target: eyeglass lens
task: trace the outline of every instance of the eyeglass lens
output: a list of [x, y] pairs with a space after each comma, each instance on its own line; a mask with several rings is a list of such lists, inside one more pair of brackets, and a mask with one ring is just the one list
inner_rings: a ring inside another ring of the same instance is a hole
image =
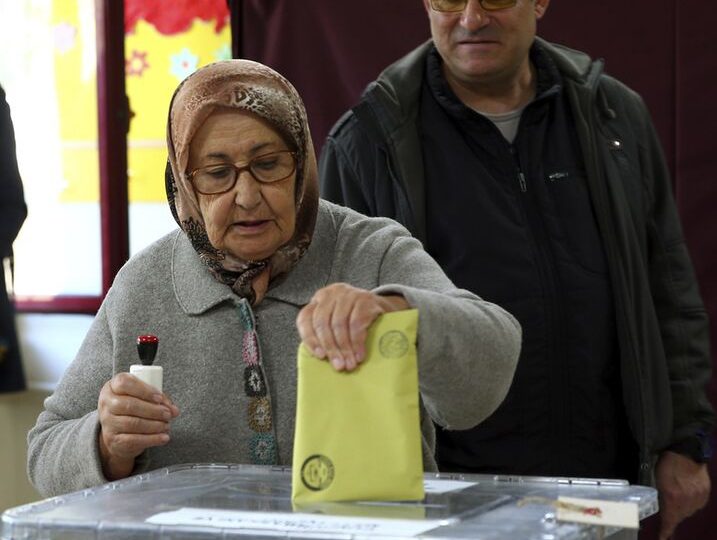
[[285, 152], [277, 152], [255, 157], [245, 165], [240, 167], [234, 164], [224, 163], [197, 169], [193, 174], [193, 182], [195, 187], [200, 193], [209, 194], [215, 194], [225, 192], [233, 188], [241, 172], [247, 169], [258, 182], [267, 183], [277, 182], [288, 177], [294, 172], [296, 164], [294, 154], [287, 151]]

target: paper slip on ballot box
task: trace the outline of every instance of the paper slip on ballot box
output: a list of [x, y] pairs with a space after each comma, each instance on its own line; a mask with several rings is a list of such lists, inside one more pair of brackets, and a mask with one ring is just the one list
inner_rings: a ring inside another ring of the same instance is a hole
[[[420, 502], [390, 502], [313, 503], [302, 507], [291, 506], [291, 468], [216, 464], [196, 464], [170, 467], [89, 489], [10, 509], [2, 514], [2, 540], [99, 540], [259, 538], [319, 538], [323, 539], [414, 538], [498, 540], [569, 539], [598, 539], [624, 533], [622, 526], [605, 525], [600, 519], [637, 521], [657, 512], [657, 492], [652, 488], [630, 485], [623, 481], [474, 475], [425, 474], [426, 498]], [[572, 519], [573, 515], [585, 523], [562, 521], [563, 516]]]

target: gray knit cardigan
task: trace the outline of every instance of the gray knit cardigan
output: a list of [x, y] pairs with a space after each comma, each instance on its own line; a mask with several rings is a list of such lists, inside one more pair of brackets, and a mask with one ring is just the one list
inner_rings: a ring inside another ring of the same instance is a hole
[[[135, 473], [190, 461], [249, 463], [246, 439], [249, 433], [241, 354], [243, 332], [236, 307], [243, 301], [210, 275], [181, 230], [164, 237], [134, 257], [120, 271], [80, 349], [29, 434], [28, 472], [33, 485], [46, 497], [105, 483], [98, 451], [98, 395], [105, 382], [137, 361], [135, 337], [151, 332], [161, 338], [156, 364], [164, 366], [164, 388], [182, 412], [171, 424], [171, 440], [166, 446], [148, 449], [137, 460]], [[464, 290], [457, 289], [405, 228], [386, 218], [367, 218], [351, 210], [321, 201], [312, 245], [297, 266], [254, 309], [280, 464], [291, 464], [296, 400], [296, 355], [299, 339], [295, 323], [298, 312], [319, 288], [338, 281], [382, 293], [400, 293], [419, 311], [418, 352], [419, 382], [423, 412], [422, 420], [424, 467], [435, 471], [433, 421], [446, 428], [468, 429], [487, 417], [500, 404], [510, 385], [520, 349], [520, 326], [510, 314]]]

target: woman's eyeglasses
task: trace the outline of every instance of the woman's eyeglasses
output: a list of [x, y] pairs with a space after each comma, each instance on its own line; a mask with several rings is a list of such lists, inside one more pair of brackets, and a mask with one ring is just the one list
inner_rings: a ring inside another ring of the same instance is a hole
[[[469, 0], [430, 0], [431, 7], [434, 11], [445, 12], [460, 12], [464, 10]], [[478, 0], [482, 8], [487, 11], [496, 11], [512, 7], [517, 4], [517, 0]]]
[[234, 187], [241, 172], [247, 170], [257, 182], [268, 184], [287, 179], [296, 169], [296, 156], [294, 152], [288, 151], [279, 151], [257, 156], [244, 163], [224, 163], [212, 165], [195, 169], [187, 175], [192, 184], [197, 192], [207, 195], [221, 194], [230, 191]]

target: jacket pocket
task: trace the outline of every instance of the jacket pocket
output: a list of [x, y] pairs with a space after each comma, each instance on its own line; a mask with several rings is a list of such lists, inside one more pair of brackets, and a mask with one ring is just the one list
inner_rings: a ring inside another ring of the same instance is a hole
[[587, 186], [585, 172], [577, 168], [559, 169], [554, 169], [547, 168], [545, 175], [545, 180], [553, 209], [557, 234], [564, 239], [560, 244], [563, 248], [562, 256], [572, 263], [576, 264], [584, 270], [593, 274], [607, 275], [607, 264], [602, 240], [599, 231], [595, 213]]

